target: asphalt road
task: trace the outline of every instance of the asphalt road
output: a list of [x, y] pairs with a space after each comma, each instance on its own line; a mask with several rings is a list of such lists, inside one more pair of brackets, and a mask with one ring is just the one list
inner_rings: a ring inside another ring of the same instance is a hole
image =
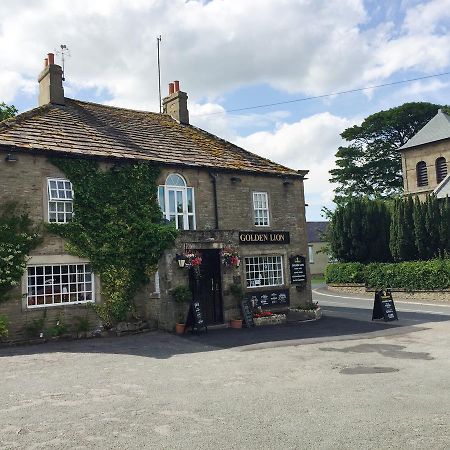
[[445, 307], [396, 303], [400, 320], [396, 322], [371, 322], [371, 300], [352, 300], [326, 296], [327, 291], [313, 294], [323, 306], [326, 315], [320, 321], [251, 330], [215, 330], [205, 334], [181, 337], [165, 333], [152, 333], [116, 338], [93, 339], [0, 349], [0, 449], [293, 449], [448, 449], [450, 440], [450, 318]]
[[[373, 295], [359, 295], [343, 294], [330, 291], [323, 285], [313, 286], [313, 300], [318, 301], [326, 315], [330, 317], [342, 318], [365, 322], [371, 321], [373, 304]], [[399, 320], [398, 322], [387, 322], [395, 326], [409, 326], [424, 323], [445, 321], [450, 320], [450, 303], [427, 302], [427, 301], [418, 302], [404, 301], [396, 299], [394, 292], [393, 296]]]

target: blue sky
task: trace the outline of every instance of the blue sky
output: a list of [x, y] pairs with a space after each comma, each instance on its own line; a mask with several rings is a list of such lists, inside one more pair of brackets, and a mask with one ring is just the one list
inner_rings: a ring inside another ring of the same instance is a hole
[[428, 101], [450, 105], [450, 75], [367, 91], [232, 113], [226, 111], [258, 105], [281, 102], [450, 71], [450, 0], [383, 0], [343, 0], [332, 2], [325, 0], [213, 0], [208, 2], [175, 0], [18, 0], [0, 4], [0, 101], [15, 104], [21, 112], [37, 105], [37, 77], [46, 54], [66, 43], [72, 55], [67, 59], [65, 91], [67, 96], [114, 105], [154, 111], [158, 111], [156, 64], [156, 36], [162, 35], [161, 57], [163, 93], [167, 92], [167, 83], [179, 78], [182, 90], [188, 91], [191, 122], [252, 151], [293, 168], [311, 170], [305, 185], [308, 220], [321, 220], [321, 207], [332, 207], [333, 187], [328, 181], [328, 172], [334, 165], [334, 155], [342, 142], [339, 135], [347, 127], [360, 122], [369, 114], [410, 101]]

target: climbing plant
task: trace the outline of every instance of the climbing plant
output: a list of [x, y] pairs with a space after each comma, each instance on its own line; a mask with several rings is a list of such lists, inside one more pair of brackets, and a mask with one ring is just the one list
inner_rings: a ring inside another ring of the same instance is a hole
[[101, 278], [102, 302], [93, 306], [106, 327], [127, 319], [128, 315], [133, 313], [133, 299], [138, 289], [148, 281], [149, 277], [156, 269], [158, 261], [164, 250], [172, 246], [177, 235], [177, 231], [173, 225], [164, 222], [157, 201], [157, 178], [159, 171], [153, 164], [140, 162], [133, 164], [116, 165], [108, 169], [101, 168], [95, 161], [65, 158], [51, 158], [50, 162], [63, 171], [74, 186], [73, 220], [66, 224], [48, 224], [49, 229], [67, 240], [67, 249], [71, 254], [89, 259], [94, 272]]
[[0, 211], [0, 302], [7, 299], [9, 290], [18, 285], [24, 271], [28, 253], [40, 243], [40, 237], [37, 229], [33, 224], [26, 211], [14, 202], [9, 202], [1, 206]]

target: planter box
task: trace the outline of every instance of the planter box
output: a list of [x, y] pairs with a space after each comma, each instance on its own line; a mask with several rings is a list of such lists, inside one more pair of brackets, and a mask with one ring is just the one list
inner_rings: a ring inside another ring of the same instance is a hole
[[322, 316], [322, 311], [320, 307], [314, 310], [292, 309], [289, 310], [289, 314], [288, 321], [291, 322], [296, 322], [308, 320], [316, 320], [321, 318]]
[[286, 315], [284, 314], [273, 314], [275, 315], [264, 317], [254, 318], [254, 322], [255, 326], [276, 325], [286, 323]]

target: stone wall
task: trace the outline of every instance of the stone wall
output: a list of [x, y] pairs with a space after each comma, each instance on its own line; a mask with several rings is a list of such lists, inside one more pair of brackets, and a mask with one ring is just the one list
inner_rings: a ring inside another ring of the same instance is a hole
[[[418, 291], [408, 292], [404, 290], [391, 289], [395, 300], [395, 299], [415, 301], [420, 301], [443, 302], [443, 303], [450, 302], [450, 290], [430, 291]], [[365, 294], [365, 296], [374, 295], [374, 290], [370, 289], [366, 289], [363, 285], [358, 286], [354, 285], [328, 285], [328, 289], [338, 293], [361, 294]]]
[[[404, 183], [404, 193], [409, 194], [414, 193], [424, 198], [426, 194], [432, 192], [437, 186], [435, 162], [438, 157], [445, 157], [448, 165], [450, 164], [450, 140], [443, 140], [402, 151], [402, 160]], [[417, 183], [416, 166], [419, 161], [423, 161], [427, 164], [428, 182], [427, 186], [418, 187]]]
[[[182, 232], [174, 248], [165, 252], [159, 263], [159, 290], [154, 280], [147, 286], [143, 287], [136, 297], [137, 310], [143, 319], [148, 319], [152, 327], [172, 330], [178, 318], [185, 315], [187, 306], [174, 304], [169, 291], [178, 285], [187, 283], [187, 271], [179, 270], [174, 255], [183, 251], [185, 244], [197, 249], [220, 249], [227, 244], [237, 248], [242, 259], [246, 256], [283, 255], [285, 287], [290, 290], [291, 305], [295, 306], [311, 301], [310, 281], [300, 289], [289, 285], [288, 257], [299, 253], [307, 257], [307, 248], [303, 183], [300, 178], [292, 179], [290, 183], [284, 183], [282, 177], [239, 173], [221, 172], [214, 174], [217, 188], [217, 202], [219, 230], [214, 229], [216, 224], [214, 200], [213, 178], [206, 169], [172, 167], [166, 166], [161, 169], [159, 183], [163, 185], [168, 173], [178, 173], [186, 179], [188, 186], [194, 187], [197, 231]], [[0, 204], [12, 199], [27, 206], [34, 222], [40, 225], [47, 217], [47, 177], [66, 177], [61, 171], [50, 163], [45, 156], [22, 153], [17, 153], [17, 162], [6, 163], [3, 152], [0, 156]], [[11, 324], [10, 330], [12, 336], [19, 338], [24, 337], [24, 328], [31, 320], [45, 316], [50, 322], [61, 318], [70, 323], [74, 316], [88, 314], [93, 328], [99, 327], [100, 323], [93, 311], [84, 305], [56, 306], [30, 310], [26, 304], [26, 280], [24, 276], [21, 286], [11, 291], [11, 300], [0, 305], [0, 314], [7, 315]], [[37, 264], [66, 263], [83, 260], [67, 254], [64, 239], [45, 233], [43, 244], [31, 252], [32, 262]], [[239, 269], [221, 267], [224, 322], [240, 316], [239, 304], [229, 293], [229, 286], [236, 282], [244, 283], [245, 277], [243, 263]], [[238, 231], [288, 231], [290, 235], [290, 245], [251, 245], [239, 246]], [[253, 223], [252, 195], [254, 191], [268, 192], [270, 219], [270, 227], [256, 227]], [[100, 282], [96, 279], [96, 301], [101, 303]]]

